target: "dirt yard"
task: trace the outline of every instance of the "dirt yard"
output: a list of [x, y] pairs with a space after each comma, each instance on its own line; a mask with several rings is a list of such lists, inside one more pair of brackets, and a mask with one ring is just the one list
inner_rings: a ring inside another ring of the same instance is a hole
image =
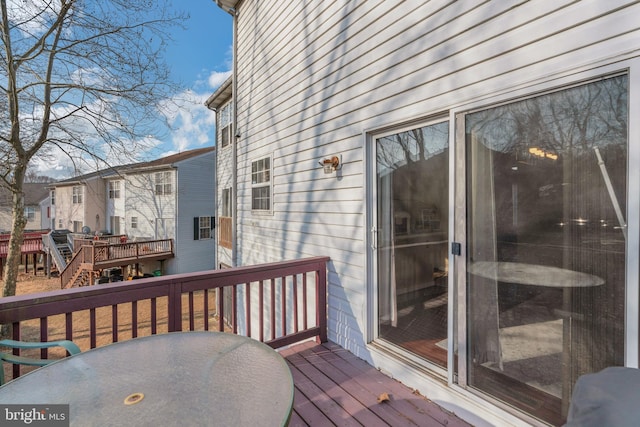
[[[17, 295], [31, 294], [51, 291], [60, 289], [60, 278], [47, 279], [40, 270], [36, 276], [31, 272], [25, 274], [22, 266], [16, 290]], [[111, 306], [96, 309], [96, 346], [100, 347], [113, 342], [113, 317]], [[73, 341], [84, 351], [90, 349], [89, 318], [89, 311], [73, 313]], [[123, 341], [132, 338], [132, 319], [133, 309], [132, 304], [120, 304], [117, 310], [117, 341]], [[137, 337], [151, 335], [150, 301], [140, 301], [137, 305], [136, 313], [138, 329]], [[65, 315], [49, 316], [47, 326], [48, 340], [65, 339]], [[40, 321], [35, 319], [21, 323], [21, 339], [27, 341], [40, 341]], [[158, 333], [167, 332], [167, 303], [166, 298], [158, 298], [157, 303], [157, 323]], [[203, 313], [204, 298], [202, 293], [194, 293], [195, 330], [204, 330]], [[217, 330], [218, 325], [217, 317], [210, 315], [208, 320], [209, 330]], [[64, 356], [64, 351], [56, 349], [49, 352], [50, 359]], [[209, 305], [211, 311], [216, 306], [214, 292], [209, 292]], [[12, 378], [10, 366], [5, 366], [5, 379]], [[183, 330], [190, 330], [186, 314], [183, 318]], [[39, 350], [34, 353], [22, 353], [34, 357], [39, 357]], [[185, 294], [183, 301], [183, 307], [188, 307], [188, 300]], [[22, 367], [22, 373], [27, 372], [30, 368]], [[0, 351], [5, 351], [1, 346]]]

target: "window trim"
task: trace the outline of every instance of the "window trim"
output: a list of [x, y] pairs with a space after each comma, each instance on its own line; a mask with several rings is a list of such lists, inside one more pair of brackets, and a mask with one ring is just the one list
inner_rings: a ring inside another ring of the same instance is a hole
[[[273, 186], [273, 155], [267, 155], [269, 156], [264, 156], [251, 161], [249, 180], [251, 187], [250, 199], [251, 205], [251, 210], [252, 214], [273, 214], [273, 201], [274, 197]], [[254, 199], [253, 190], [260, 188], [268, 188], [268, 199], [269, 207], [265, 209], [254, 208]], [[269, 168], [261, 171], [257, 171], [254, 173], [261, 173], [268, 172], [269, 180], [255, 183], [253, 181], [254, 172], [253, 169], [253, 165], [265, 160], [269, 160]]]
[[[194, 240], [210, 240], [214, 239], [215, 234], [213, 231], [215, 228], [215, 216], [198, 216], [194, 218]], [[203, 220], [206, 220], [204, 224], [203, 225]]]
[[121, 190], [120, 185], [121, 181], [117, 180], [112, 180], [108, 182], [108, 198], [111, 199], [118, 199], [120, 198]]
[[221, 201], [221, 205], [220, 216], [225, 217], [232, 217], [232, 187], [222, 188]]
[[24, 216], [27, 221], [27, 222], [31, 222], [35, 221], [36, 217], [36, 208], [33, 206], [25, 206], [24, 209]]
[[[172, 177], [173, 179], [172, 171], [162, 171], [158, 172], [155, 172], [153, 176], [154, 188], [154, 194], [157, 196], [167, 195], [171, 195], [173, 192]], [[161, 179], [158, 178], [161, 177]]]
[[[220, 129], [220, 148], [222, 149], [233, 145], [233, 141], [234, 137], [233, 132], [233, 119], [232, 114], [233, 104], [233, 100], [226, 104], [220, 109], [219, 118], [217, 125]], [[225, 144], [224, 136], [227, 135], [227, 140]]]
[[82, 204], [83, 202], [83, 187], [81, 186], [73, 186], [72, 189], [72, 204]]

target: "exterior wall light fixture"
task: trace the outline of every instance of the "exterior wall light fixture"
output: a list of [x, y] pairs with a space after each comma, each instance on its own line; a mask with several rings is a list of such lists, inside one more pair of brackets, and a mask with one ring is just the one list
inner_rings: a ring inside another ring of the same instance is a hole
[[329, 174], [338, 170], [342, 167], [341, 155], [335, 155], [322, 159], [319, 163], [323, 168], [325, 174]]

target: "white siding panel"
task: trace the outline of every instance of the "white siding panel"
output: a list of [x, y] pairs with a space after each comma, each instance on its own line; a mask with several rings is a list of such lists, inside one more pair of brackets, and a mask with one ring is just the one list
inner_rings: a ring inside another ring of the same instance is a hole
[[[410, 0], [401, 3], [382, 0], [317, 2], [246, 0], [241, 4], [238, 33], [238, 125], [243, 134], [238, 144], [238, 211], [239, 261], [241, 265], [319, 255], [330, 255], [329, 288], [329, 338], [368, 360], [366, 345], [367, 285], [365, 275], [366, 236], [365, 221], [364, 132], [419, 117], [441, 113], [493, 96], [561, 77], [638, 54], [640, 43], [640, 3], [620, 0], [549, 1], [537, 0], [464, 1]], [[273, 156], [273, 214], [259, 215], [251, 212], [250, 162], [263, 156]], [[337, 174], [325, 175], [317, 161], [334, 154], [343, 155], [343, 167]]]
[[[377, 50], [374, 63], [357, 62], [353, 71], [346, 67], [339, 69], [351, 84], [335, 90], [324, 81], [311, 81], [316, 91], [313, 101], [306, 92], [302, 93], [300, 99], [289, 98], [280, 103], [276, 98], [273, 104], [267, 104], [272, 111], [264, 116], [271, 118], [275, 117], [280, 121], [288, 117], [290, 121], [282, 124], [271, 121], [265, 123], [264, 128], [279, 133], [278, 139], [282, 138], [284, 132], [298, 132], [301, 128], [299, 122], [303, 117], [326, 115], [324, 99], [328, 93], [332, 96], [330, 105], [335, 106], [354, 99], [354, 94], [365, 94], [367, 99], [357, 100], [358, 108], [368, 104], [376, 95], [366, 88], [360, 89], [352, 83], [363, 82], [385, 93], [395, 93], [413, 88], [417, 85], [445, 77], [456, 84], [450, 86], [458, 88], [470, 83], [467, 82], [456, 83], [454, 78], [449, 78], [453, 70], [470, 68], [473, 64], [512, 50], [545, 34], [545, 29], [563, 22], [563, 28], [575, 26], [581, 22], [578, 10], [569, 9], [570, 14], [573, 18], [551, 16], [537, 20], [525, 27], [521, 26], [501, 37], [490, 37], [482, 48], [477, 44], [493, 31], [504, 30], [514, 17], [507, 15], [483, 23], [481, 27], [472, 34], [465, 32], [456, 41], [450, 38], [447, 45], [430, 54], [424, 48], [424, 41], [419, 39], [410, 45], [403, 45], [403, 55], [407, 55], [406, 66], [388, 69], [390, 61], [398, 62], [396, 50], [390, 50], [391, 57], [380, 57], [381, 49]], [[589, 45], [589, 37], [609, 37], [602, 33], [602, 24], [597, 24], [599, 32], [584, 28], [574, 36], [570, 34], [565, 38], [580, 46]], [[535, 53], [554, 56], [554, 51], [543, 47], [534, 46], [526, 55], [518, 55], [522, 65], [515, 64], [516, 68], [540, 60], [530, 54]], [[486, 67], [488, 76], [476, 77], [477, 70], [470, 73], [477, 83], [486, 77], [493, 77], [497, 70], [509, 69], [499, 65], [490, 64]], [[429, 64], [437, 64], [440, 71], [436, 76], [415, 75]], [[251, 117], [259, 117], [259, 108], [256, 104], [256, 97], [252, 93]], [[445, 57], [457, 59], [454, 68], [446, 63], [440, 64]], [[581, 4], [575, 8], [598, 7], [602, 2]], [[551, 38], [551, 48], [569, 48]], [[623, 10], [618, 13], [627, 17], [626, 21], [633, 25], [633, 18]], [[371, 73], [373, 69], [380, 73], [376, 76], [380, 83], [372, 82]], [[407, 80], [409, 85], [397, 80], [407, 74], [414, 77]], [[277, 105], [287, 105], [290, 112], [279, 112]], [[346, 111], [337, 111], [335, 115], [341, 115], [346, 119], [351, 109]], [[461, 26], [461, 30], [475, 23], [466, 19]], [[448, 34], [449, 27], [444, 27], [441, 31], [443, 37]], [[534, 11], [525, 10], [523, 16], [529, 17]], [[268, 139], [270, 134], [259, 134], [260, 139]], [[251, 119], [252, 125], [258, 126], [259, 119]], [[277, 87], [270, 86], [271, 93], [278, 93]], [[386, 87], [392, 85], [396, 89], [390, 92]], [[311, 125], [301, 129], [314, 129]], [[482, 17], [477, 17], [475, 21], [480, 22]], [[430, 33], [428, 41], [435, 35]], [[288, 94], [290, 90], [279, 91]], [[477, 53], [475, 49], [485, 49]], [[512, 62], [512, 57], [504, 60]], [[468, 51], [470, 45], [475, 48]], [[355, 77], [359, 72], [363, 76]], [[602, 12], [596, 8], [595, 13]], [[377, 98], [384, 99], [384, 95]], [[301, 103], [305, 109], [300, 108]]]

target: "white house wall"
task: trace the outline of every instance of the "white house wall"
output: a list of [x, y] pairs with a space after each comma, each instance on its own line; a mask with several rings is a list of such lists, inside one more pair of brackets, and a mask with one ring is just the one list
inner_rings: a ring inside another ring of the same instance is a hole
[[[111, 228], [111, 217], [119, 217], [121, 222], [120, 225], [120, 232], [125, 233], [127, 229], [127, 225], [125, 220], [126, 216], [125, 201], [126, 194], [125, 189], [125, 181], [120, 179], [116, 180], [105, 180], [106, 190], [105, 188], [106, 196], [106, 216], [105, 220], [108, 228]], [[120, 190], [118, 198], [109, 198], [109, 183], [110, 181], [120, 182]], [[115, 230], [109, 230], [113, 233]]]
[[[220, 201], [223, 200], [223, 190], [233, 188], [233, 173], [232, 168], [233, 160], [233, 145], [236, 141], [232, 141], [232, 143], [223, 148], [218, 145], [216, 152], [217, 157], [216, 184], [216, 200]], [[230, 249], [218, 245], [217, 250], [217, 264], [221, 263], [229, 266], [233, 265], [232, 254]], [[216, 125], [217, 141], [221, 141], [221, 128], [218, 124], [218, 117], [216, 117]], [[217, 217], [222, 216], [222, 205], [220, 202], [217, 207]], [[216, 236], [219, 234], [216, 231]], [[220, 111], [222, 107], [217, 110]]]
[[175, 240], [176, 248], [175, 273], [182, 273], [212, 269], [216, 268], [216, 248], [215, 229], [211, 230], [211, 239], [194, 240], [194, 218], [208, 216], [212, 217], [216, 216], [215, 199], [215, 150], [203, 155], [179, 162], [177, 172], [177, 230]]
[[[172, 193], [168, 195], [155, 195], [155, 188], [154, 173], [160, 170], [155, 170], [146, 173], [132, 174], [126, 176], [125, 223], [125, 229], [130, 238], [155, 239], [160, 237], [156, 237], [156, 220], [160, 218], [170, 219], [174, 220], [176, 215], [175, 190], [175, 170], [172, 170]], [[131, 228], [131, 217], [137, 217], [137, 228]], [[174, 234], [166, 238], [175, 238]]]
[[83, 224], [89, 227], [93, 231], [106, 229], [106, 221], [108, 220], [105, 216], [105, 197], [106, 197], [104, 181], [101, 179], [89, 180], [85, 185], [83, 201], [85, 213]]
[[[472, 1], [412, 0], [401, 3], [383, 0], [318, 2], [247, 0], [241, 2], [238, 21], [237, 88], [238, 127], [243, 131], [238, 143], [238, 260], [241, 265], [319, 255], [330, 255], [329, 290], [329, 338], [364, 358], [372, 358], [366, 347], [367, 306], [366, 267], [365, 132], [412, 119], [450, 112], [499, 94], [526, 93], [526, 88], [542, 82], [552, 83], [578, 72], [637, 56], [640, 39], [640, 3], [619, 0], [547, 1], [504, 0], [489, 2]], [[272, 155], [273, 179], [273, 214], [251, 213], [251, 161]], [[317, 162], [336, 153], [342, 156], [343, 168], [336, 173], [325, 175]]]
[[[73, 230], [73, 225], [74, 221], [80, 222], [85, 226], [90, 227], [92, 231], [97, 230], [103, 230], [105, 227], [105, 221], [104, 217], [105, 209], [105, 197], [104, 184], [101, 179], [96, 179], [85, 182], [81, 184], [72, 185], [56, 186], [55, 225], [55, 229], [66, 229]], [[73, 204], [73, 187], [82, 187], [82, 203]], [[62, 223], [60, 227], [60, 220]]]

